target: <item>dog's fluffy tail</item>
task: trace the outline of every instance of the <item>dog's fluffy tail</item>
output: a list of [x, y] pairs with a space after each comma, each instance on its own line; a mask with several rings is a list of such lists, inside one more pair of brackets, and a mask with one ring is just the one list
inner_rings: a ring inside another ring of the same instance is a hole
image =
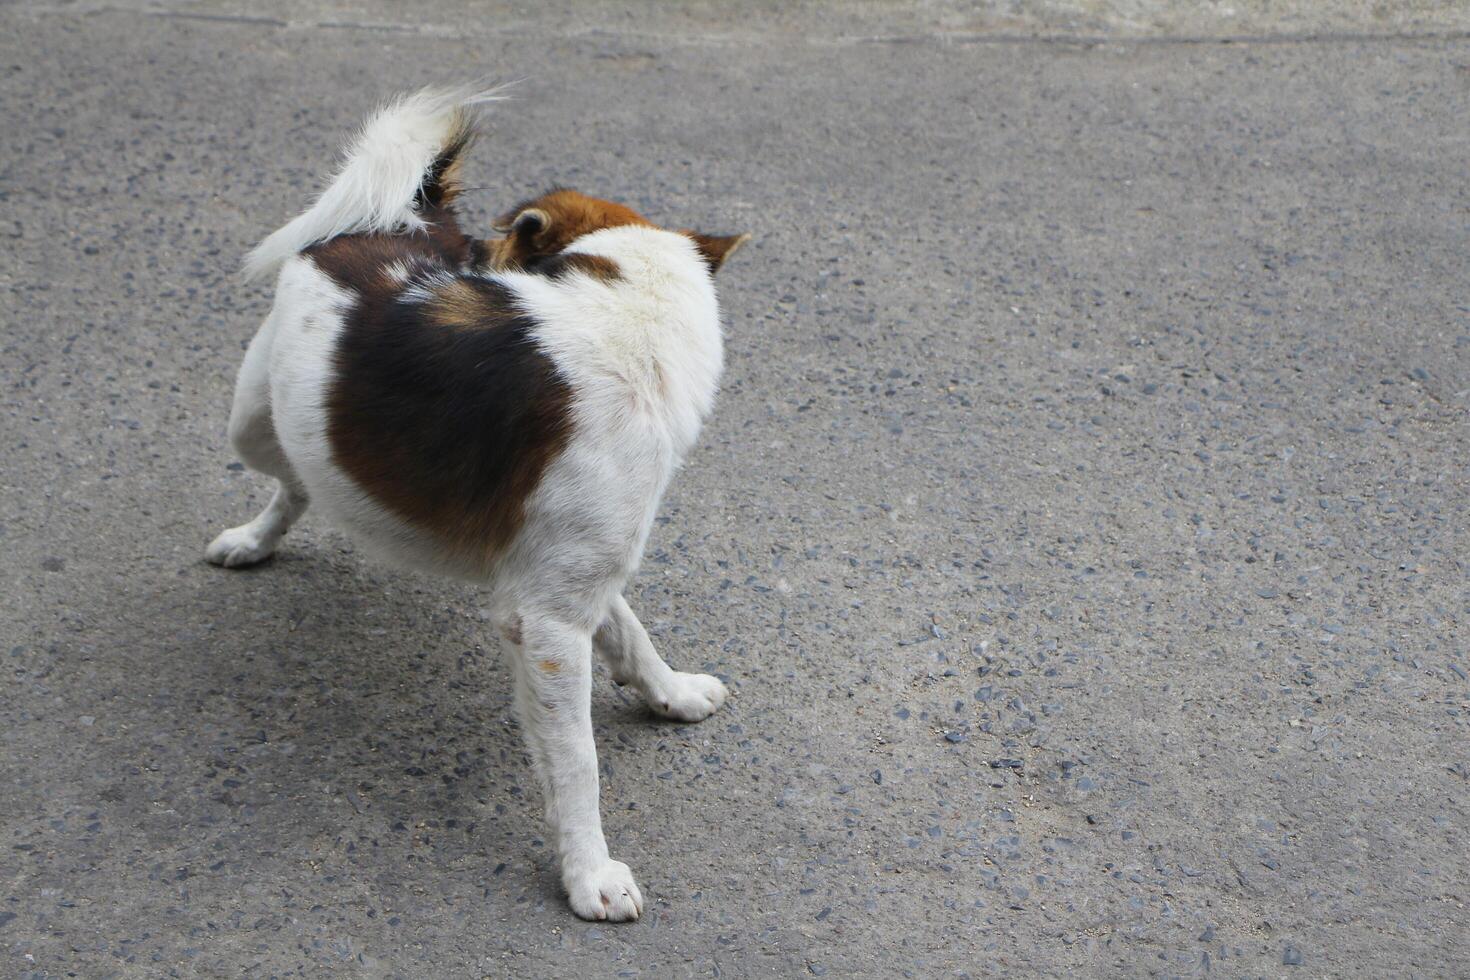
[[346, 233], [411, 230], [424, 227], [423, 209], [446, 206], [459, 191], [462, 156], [475, 134], [473, 106], [502, 99], [501, 88], [468, 87], [455, 89], [427, 89], [400, 97], [380, 109], [367, 122], [348, 151], [344, 165], [313, 206], [265, 239], [248, 254], [242, 271], [248, 282], [273, 275], [286, 260], [313, 244]]

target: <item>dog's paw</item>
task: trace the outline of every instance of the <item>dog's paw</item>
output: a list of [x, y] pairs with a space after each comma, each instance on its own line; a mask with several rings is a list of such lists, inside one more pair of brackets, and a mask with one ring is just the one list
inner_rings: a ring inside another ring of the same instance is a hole
[[227, 529], [217, 536], [206, 550], [206, 560], [213, 564], [229, 568], [248, 566], [265, 560], [274, 552], [276, 542], [262, 539], [255, 530], [248, 525]]
[[636, 920], [643, 910], [643, 898], [627, 865], [610, 859], [591, 871], [579, 873], [568, 873], [564, 879], [572, 909], [579, 917], [589, 920], [624, 921]]
[[727, 693], [725, 685], [717, 678], [711, 675], [674, 672], [673, 677], [648, 693], [647, 700], [650, 707], [656, 714], [669, 719], [687, 722], [699, 722], [713, 714], [725, 700]]

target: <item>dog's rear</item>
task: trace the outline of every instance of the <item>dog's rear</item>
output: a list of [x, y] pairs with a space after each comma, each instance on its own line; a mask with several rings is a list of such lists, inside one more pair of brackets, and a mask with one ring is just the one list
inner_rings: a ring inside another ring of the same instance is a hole
[[436, 212], [445, 212], [459, 191], [462, 158], [473, 137], [474, 106], [500, 100], [500, 89], [423, 90], [393, 100], [370, 118], [348, 150], [346, 161], [325, 191], [309, 209], [263, 240], [247, 257], [243, 270], [248, 281], [274, 276], [285, 261], [316, 243], [353, 233], [391, 233], [422, 230], [435, 224]]
[[[262, 241], [247, 257], [242, 271], [247, 282], [275, 276], [288, 261], [308, 250], [355, 242], [364, 254], [377, 252], [375, 263], [353, 262], [365, 275], [375, 276], [390, 262], [427, 251], [435, 259], [461, 264], [473, 258], [474, 243], [460, 233], [451, 205], [459, 191], [463, 155], [474, 138], [475, 106], [501, 99], [497, 88], [464, 87], [452, 89], [428, 89], [398, 97], [373, 114], [350, 144], [341, 168], [312, 206]], [[271, 407], [289, 396], [283, 391], [271, 392], [271, 362], [280, 358], [273, 349], [283, 308], [300, 310], [328, 297], [307, 296], [294, 303], [278, 294], [276, 306], [249, 346], [239, 372], [229, 426], [230, 441], [245, 464], [281, 482], [270, 504], [255, 520], [220, 534], [205, 552], [209, 561], [228, 567], [251, 565], [270, 556], [281, 538], [307, 506], [308, 494], [278, 438], [288, 419]]]

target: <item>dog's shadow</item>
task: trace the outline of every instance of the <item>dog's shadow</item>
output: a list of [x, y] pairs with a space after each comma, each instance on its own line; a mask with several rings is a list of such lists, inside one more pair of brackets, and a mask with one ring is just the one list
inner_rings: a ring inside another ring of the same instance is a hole
[[188, 738], [175, 749], [201, 773], [210, 820], [249, 825], [250, 846], [290, 853], [333, 851], [355, 865], [365, 852], [388, 864], [451, 865], [489, 877], [509, 863], [532, 862], [524, 881], [504, 884], [542, 901], [557, 897], [554, 855], [542, 834], [542, 805], [512, 712], [512, 673], [489, 624], [455, 603], [472, 606], [473, 594], [445, 595], [456, 587], [370, 566], [304, 545], [290, 549], [254, 568], [228, 571], [201, 564], [180, 579], [193, 585], [158, 612], [176, 618], [178, 643], [168, 674], [179, 679], [167, 700], [181, 714], [169, 727]]
[[[115, 745], [112, 774], [146, 754], [150, 769], [98, 788], [122, 822], [182, 866], [208, 866], [222, 876], [293, 875], [306, 854], [355, 888], [390, 879], [477, 897], [494, 909], [524, 902], [555, 908], [562, 900], [553, 845], [544, 833], [543, 804], [513, 710], [512, 668], [491, 624], [479, 616], [473, 588], [392, 570], [349, 555], [330, 534], [295, 536], [278, 555], [254, 568], [226, 570], [202, 562], [123, 581], [100, 602], [98, 620], [109, 624], [105, 642], [123, 665], [106, 695], [133, 742]], [[657, 720], [631, 691], [616, 689], [597, 666], [593, 713], [605, 773], [674, 723]], [[187, 831], [158, 839], [148, 814], [175, 813]]]

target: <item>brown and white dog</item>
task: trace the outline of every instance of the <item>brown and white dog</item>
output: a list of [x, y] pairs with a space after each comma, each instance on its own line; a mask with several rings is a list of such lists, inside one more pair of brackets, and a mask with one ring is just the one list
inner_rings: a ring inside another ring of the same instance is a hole
[[628, 208], [563, 189], [524, 203], [497, 222], [498, 239], [476, 241], [460, 230], [453, 208], [464, 153], [474, 136], [473, 106], [496, 98], [492, 93], [426, 91], [400, 98], [373, 116], [353, 145], [343, 168], [312, 207], [258, 245], [245, 263], [249, 277], [277, 276], [274, 306], [248, 349], [236, 383], [229, 439], [245, 464], [280, 481], [270, 504], [250, 523], [222, 532], [207, 549], [207, 560], [229, 568], [265, 560], [310, 503], [365, 549], [402, 564], [469, 579], [491, 590], [490, 607], [515, 664], [517, 708], [543, 793], [572, 909], [586, 919], [634, 920], [644, 904], [628, 866], [610, 858], [600, 825], [598, 770], [590, 711], [592, 650], [607, 658], [614, 681], [632, 685], [659, 716], [695, 723], [715, 712], [727, 694], [717, 677], [671, 670], [620, 593], [639, 562], [661, 495], [713, 406], [722, 364], [722, 335], [712, 275], [747, 236], [716, 237], [661, 229]]

